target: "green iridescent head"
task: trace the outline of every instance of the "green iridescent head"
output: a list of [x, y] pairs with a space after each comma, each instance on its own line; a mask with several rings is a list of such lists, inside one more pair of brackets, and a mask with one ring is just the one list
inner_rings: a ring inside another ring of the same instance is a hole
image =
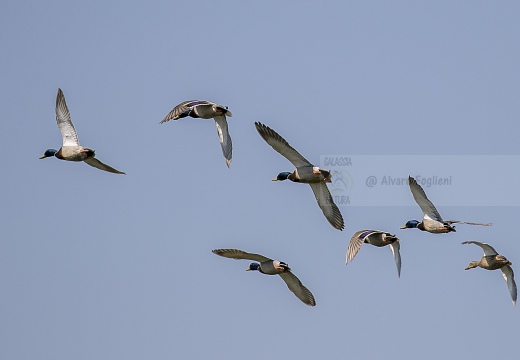
[[57, 152], [57, 150], [53, 149], [47, 149], [43, 155], [39, 157], [41, 158], [39, 159], [43, 159], [49, 157], [55, 156], [55, 155]]
[[287, 180], [292, 173], [290, 172], [282, 172], [278, 174], [276, 178], [272, 179], [272, 181], [280, 181]]

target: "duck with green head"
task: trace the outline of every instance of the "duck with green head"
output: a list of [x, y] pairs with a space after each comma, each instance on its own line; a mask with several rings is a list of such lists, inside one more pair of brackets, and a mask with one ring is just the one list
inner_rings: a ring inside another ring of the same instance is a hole
[[309, 184], [314, 194], [318, 204], [324, 215], [331, 225], [341, 231], [344, 227], [344, 221], [341, 212], [334, 202], [326, 184], [331, 182], [331, 175], [330, 171], [313, 165], [292, 147], [289, 143], [273, 130], [267, 126], [258, 122], [255, 122], [256, 129], [260, 135], [272, 148], [290, 161], [297, 168], [292, 172], [280, 172], [272, 181], [280, 181], [289, 180], [293, 182], [304, 183]]
[[420, 230], [432, 233], [442, 233], [455, 232], [456, 230], [452, 224], [458, 223], [463, 224], [487, 226], [493, 225], [490, 223], [482, 223], [466, 222], [454, 220], [443, 220], [436, 208], [426, 195], [423, 189], [413, 177], [409, 176], [409, 186], [415, 201], [420, 207], [423, 212], [423, 218], [422, 222], [415, 220], [408, 220], [405, 225], [401, 227], [401, 229], [412, 228], [417, 228]]
[[58, 89], [56, 101], [56, 119], [58, 127], [61, 133], [63, 142], [62, 146], [59, 150], [53, 149], [47, 149], [40, 158], [55, 157], [62, 160], [73, 161], [83, 161], [89, 165], [108, 172], [119, 174], [126, 174], [107, 165], [96, 159], [94, 150], [81, 146], [75, 129], [71, 119], [64, 95], [61, 89]]
[[250, 264], [246, 271], [258, 271], [263, 274], [270, 275], [279, 275], [284, 280], [290, 291], [294, 293], [304, 304], [311, 306], [315, 306], [316, 304], [314, 297], [311, 293], [292, 272], [287, 263], [280, 261], [271, 259], [262, 255], [251, 253], [236, 249], [216, 249], [211, 251], [217, 255], [234, 259], [243, 259], [257, 261]]

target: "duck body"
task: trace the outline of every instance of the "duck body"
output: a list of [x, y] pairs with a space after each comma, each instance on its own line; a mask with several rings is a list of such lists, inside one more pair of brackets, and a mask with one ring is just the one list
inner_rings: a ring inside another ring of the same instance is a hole
[[247, 271], [252, 270], [257, 270], [263, 274], [270, 275], [278, 275], [287, 272], [291, 270], [289, 266], [284, 262], [276, 260], [268, 260], [260, 263], [251, 263]]
[[48, 157], [54, 156], [61, 160], [81, 162], [91, 158], [95, 156], [95, 151], [91, 149], [85, 148], [81, 146], [63, 146], [57, 151], [54, 149], [49, 149], [39, 158], [42, 159]]
[[412, 220], [408, 221], [405, 225], [401, 227], [401, 229], [410, 228], [416, 228], [422, 231], [433, 233], [440, 233], [457, 232], [454, 226], [447, 222], [442, 222], [437, 220], [431, 219], [426, 216], [425, 217], [422, 222], [416, 220]]
[[297, 182], [309, 184], [313, 183], [317, 184], [331, 182], [331, 175], [330, 171], [311, 165], [301, 166], [296, 169], [292, 172], [283, 172], [278, 175], [273, 181], [282, 181], [287, 179], [293, 182]]
[[47, 149], [40, 159], [42, 159], [53, 156], [61, 160], [79, 162], [83, 161], [89, 165], [108, 172], [119, 174], [126, 174], [103, 163], [95, 158], [95, 151], [91, 149], [81, 146], [79, 142], [78, 136], [71, 119], [70, 113], [67, 106], [64, 95], [61, 89], [58, 89], [56, 101], [56, 118], [57, 124], [62, 136], [62, 146], [59, 150], [51, 149]]
[[84, 161], [95, 156], [95, 151], [90, 149], [84, 148], [81, 146], [62, 146], [55, 156], [60, 159], [71, 161]]
[[396, 236], [389, 233], [377, 230], [364, 230], [359, 236], [364, 238], [364, 243], [367, 243], [377, 247], [382, 247], [390, 245], [395, 242], [400, 240]]
[[259, 134], [272, 148], [291, 162], [296, 169], [292, 172], [281, 172], [272, 180], [275, 181], [291, 180], [293, 182], [309, 184], [313, 192], [319, 207], [330, 224], [336, 229], [343, 230], [344, 226], [344, 221], [341, 212], [334, 202], [326, 183], [331, 182], [331, 171], [315, 166], [311, 163], [298, 152], [282, 137], [272, 129], [265, 125], [255, 121], [255, 126]]
[[250, 264], [246, 271], [258, 271], [263, 274], [270, 275], [279, 275], [286, 284], [290, 291], [304, 303], [310, 306], [315, 306], [316, 304], [314, 297], [311, 293], [292, 272], [287, 263], [280, 261], [271, 259], [262, 255], [251, 253], [236, 249], [216, 249], [211, 251], [217, 255], [224, 257], [235, 259], [244, 259], [256, 261]]
[[513, 305], [516, 305], [517, 297], [517, 288], [512, 267], [511, 268], [512, 263], [504, 256], [497, 253], [495, 249], [490, 244], [474, 241], [466, 241], [461, 244], [474, 244], [481, 247], [485, 253], [479, 261], [471, 261], [465, 269], [466, 270], [478, 267], [488, 270], [495, 270], [500, 269], [509, 290]]
[[454, 226], [452, 226], [450, 222], [437, 220], [428, 218], [426, 215], [418, 227], [420, 230], [425, 231], [432, 233], [443, 233], [456, 232], [456, 230]]
[[376, 230], [362, 230], [355, 233], [351, 239], [347, 251], [346, 260], [346, 264], [354, 259], [363, 244], [367, 243], [377, 247], [390, 246], [398, 272], [398, 277], [400, 277], [401, 266], [400, 245], [399, 239], [396, 236], [384, 231]]
[[185, 101], [175, 106], [161, 122], [162, 123], [171, 120], [175, 120], [186, 117], [209, 119], [215, 118], [217, 116], [227, 116], [231, 117], [233, 115], [231, 111], [229, 111], [227, 106], [223, 106], [210, 101], [200, 100], [188, 100], [190, 101]]
[[179, 104], [172, 109], [160, 123], [161, 124], [170, 120], [176, 120], [187, 117], [206, 119], [214, 119], [222, 150], [226, 163], [229, 169], [232, 159], [232, 141], [229, 132], [226, 116], [230, 117], [233, 115], [231, 111], [229, 111], [227, 106], [223, 106], [209, 101], [201, 100], [189, 100]]
[[487, 256], [483, 256], [480, 261], [473, 261], [467, 266], [465, 270], [468, 270], [472, 268], [479, 267], [488, 270], [494, 270], [501, 269], [502, 267], [511, 265], [513, 264], [502, 255], [489, 255]]

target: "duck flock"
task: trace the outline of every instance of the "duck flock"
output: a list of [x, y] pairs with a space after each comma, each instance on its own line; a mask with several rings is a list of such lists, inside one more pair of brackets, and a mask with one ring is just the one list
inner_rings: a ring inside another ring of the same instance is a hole
[[[284, 138], [271, 128], [259, 122], [254, 123], [259, 134], [272, 148], [290, 161], [295, 168], [293, 172], [280, 172], [272, 181], [292, 180], [292, 182], [309, 184], [325, 217], [332, 227], [341, 231], [344, 227], [344, 221], [341, 212], [334, 202], [326, 184], [331, 181], [331, 172], [314, 165], [293, 148]], [[68, 109], [62, 89], [58, 89], [56, 104], [56, 120], [62, 136], [62, 145], [59, 150], [47, 149], [40, 159], [54, 156], [58, 159], [77, 162], [82, 161], [89, 165], [108, 172], [119, 174], [126, 174], [96, 159], [94, 150], [81, 146]], [[227, 107], [209, 101], [199, 100], [185, 101], [174, 107], [160, 123], [187, 117], [207, 119], [214, 119], [225, 162], [229, 169], [232, 159], [232, 142], [228, 129], [227, 117], [233, 116]], [[237, 249], [214, 249], [213, 253], [220, 256], [235, 259], [242, 259], [254, 261], [246, 270], [255, 270], [268, 275], [279, 275], [293, 293], [304, 303], [310, 306], [315, 306], [316, 302], [313, 295], [292, 272], [287, 263], [261, 255]], [[413, 197], [423, 212], [423, 221], [410, 220], [400, 229], [413, 228], [435, 234], [456, 232], [454, 224], [463, 224], [489, 226], [493, 224], [485, 223], [466, 222], [455, 220], [444, 220], [417, 181], [410, 175], [408, 182]], [[347, 248], [346, 263], [353, 260], [363, 244], [367, 243], [379, 247], [390, 246], [397, 268], [399, 278], [401, 270], [400, 241], [398, 237], [386, 231], [366, 229], [354, 233]], [[499, 254], [490, 244], [474, 241], [465, 241], [461, 244], [474, 244], [480, 246], [485, 253], [479, 261], [471, 261], [465, 270], [477, 267], [489, 270], [500, 269], [505, 280], [514, 306], [517, 299], [517, 289], [510, 261], [504, 256]]]

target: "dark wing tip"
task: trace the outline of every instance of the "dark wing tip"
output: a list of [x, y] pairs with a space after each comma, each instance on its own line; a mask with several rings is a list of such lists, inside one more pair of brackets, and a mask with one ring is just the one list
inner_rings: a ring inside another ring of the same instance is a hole
[[415, 186], [416, 186], [422, 190], [422, 188], [413, 177], [409, 176], [409, 185], [410, 187]]
[[413, 177], [409, 176], [409, 186], [415, 186], [413, 185], [420, 187], [422, 190], [422, 188]]
[[167, 114], [165, 118], [161, 121], [160, 120], [160, 124], [161, 124], [170, 120], [173, 118], [173, 114], [172, 114], [175, 109], [174, 109], [169, 113]]
[[312, 306], [316, 306], [316, 302], [313, 296], [312, 295], [311, 293], [311, 298], [309, 298], [308, 302], [306, 302], [307, 305]]
[[216, 249], [212, 250], [212, 252], [217, 255], [224, 257], [236, 259], [244, 258], [243, 257], [245, 254], [245, 252], [241, 250], [235, 249]]
[[305, 304], [311, 306], [315, 306], [316, 302], [313, 295], [309, 289], [305, 287], [292, 271], [287, 272], [279, 274], [286, 284], [290, 290], [299, 299]]
[[268, 143], [268, 139], [272, 138], [276, 139], [282, 143], [287, 146], [290, 146], [285, 139], [275, 131], [266, 125], [263, 124], [259, 122], [255, 122], [255, 126], [258, 132], [263, 139]]
[[336, 204], [333, 203], [334, 207], [333, 208], [333, 217], [328, 219], [331, 225], [335, 228], [341, 231], [343, 230], [345, 226], [343, 217], [340, 210], [339, 209]]
[[474, 241], [465, 241], [460, 244], [474, 244], [478, 245], [481, 243]]
[[215, 249], [211, 251], [214, 253], [214, 254], [222, 256], [223, 253], [229, 250], [230, 249]]
[[58, 88], [58, 90], [56, 98], [56, 106], [58, 107], [59, 104], [61, 99], [65, 100], [64, 99], [64, 95], [62, 90], [60, 89], [62, 88]]
[[271, 129], [267, 126], [259, 122], [255, 122], [255, 126], [257, 130], [257, 131], [264, 140], [267, 140], [268, 136], [269, 138], [269, 133], [273, 131], [272, 129]]
[[331, 217], [327, 217], [328, 222], [332, 225], [332, 227], [340, 231], [343, 231], [345, 226], [344, 223], [344, 221], [341, 215], [334, 214], [334, 217], [330, 218]]
[[301, 286], [302, 294], [303, 296], [299, 299], [307, 305], [310, 306], [316, 306], [316, 302], [314, 297], [313, 295], [304, 285], [300, 284]]

